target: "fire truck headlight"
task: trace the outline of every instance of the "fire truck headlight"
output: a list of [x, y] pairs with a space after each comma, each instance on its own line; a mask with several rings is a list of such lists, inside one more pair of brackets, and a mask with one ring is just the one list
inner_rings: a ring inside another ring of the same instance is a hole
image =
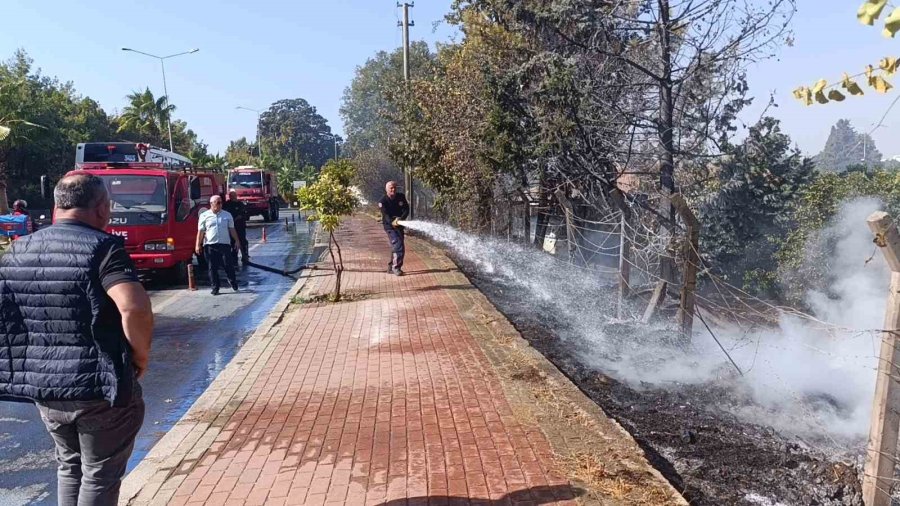
[[[149, 242], [144, 244], [144, 251], [165, 251], [170, 250], [169, 245], [165, 242]], [[174, 245], [173, 245], [171, 249], [174, 249]]]

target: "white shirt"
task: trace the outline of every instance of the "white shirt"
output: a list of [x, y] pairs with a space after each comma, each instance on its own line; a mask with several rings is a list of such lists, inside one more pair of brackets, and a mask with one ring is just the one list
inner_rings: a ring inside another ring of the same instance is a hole
[[233, 218], [231, 214], [223, 209], [216, 213], [211, 210], [207, 210], [199, 215], [199, 231], [205, 232], [205, 244], [220, 244], [231, 245], [231, 239], [229, 229], [235, 229]]

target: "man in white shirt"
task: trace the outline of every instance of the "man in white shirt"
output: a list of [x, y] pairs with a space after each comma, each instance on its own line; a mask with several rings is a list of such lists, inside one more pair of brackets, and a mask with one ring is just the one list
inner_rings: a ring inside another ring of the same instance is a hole
[[236, 232], [233, 216], [222, 209], [223, 203], [221, 197], [217, 195], [210, 198], [210, 209], [202, 213], [199, 217], [199, 224], [195, 250], [198, 255], [204, 254], [208, 265], [210, 283], [212, 287], [211, 295], [218, 295], [220, 288], [219, 269], [223, 266], [233, 291], [239, 291], [235, 272], [234, 257], [231, 251], [232, 248], [239, 248], [240, 241]]

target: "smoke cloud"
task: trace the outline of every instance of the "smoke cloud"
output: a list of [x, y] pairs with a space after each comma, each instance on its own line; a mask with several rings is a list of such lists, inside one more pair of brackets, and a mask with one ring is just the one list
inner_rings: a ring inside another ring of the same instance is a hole
[[811, 253], [832, 244], [827, 287], [805, 294], [815, 320], [782, 314], [777, 328], [712, 328], [743, 372], [740, 377], [703, 325], [697, 322], [691, 345], [686, 348], [675, 338], [670, 324], [643, 325], [616, 319], [616, 272], [589, 270], [568, 264], [545, 253], [516, 244], [473, 236], [443, 225], [418, 221], [405, 222], [406, 227], [422, 232], [452, 249], [456, 255], [474, 264], [483, 273], [514, 286], [559, 336], [582, 357], [584, 363], [635, 387], [676, 388], [680, 385], [713, 383], [734, 393], [714, 406], [788, 434], [810, 436], [840, 448], [857, 445], [867, 432], [876, 374], [879, 334], [865, 330], [881, 328], [890, 274], [879, 251], [872, 257], [874, 247], [866, 223], [867, 216], [881, 206], [876, 199], [860, 199], [845, 203], [831, 224], [808, 242]]

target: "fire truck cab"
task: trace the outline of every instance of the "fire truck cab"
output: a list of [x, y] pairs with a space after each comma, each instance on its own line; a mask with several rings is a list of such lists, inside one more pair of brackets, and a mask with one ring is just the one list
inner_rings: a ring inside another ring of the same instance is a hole
[[279, 216], [280, 199], [277, 189], [277, 176], [271, 172], [252, 166], [239, 166], [229, 171], [228, 178], [228, 185], [230, 190], [235, 190], [238, 200], [242, 201], [246, 206], [248, 217], [260, 215], [268, 222], [278, 220]]
[[123, 237], [126, 249], [139, 270], [167, 273], [172, 281], [180, 283], [186, 279], [187, 265], [192, 262], [197, 231], [199, 214], [209, 208], [209, 199], [215, 195], [223, 195], [225, 191], [224, 175], [193, 168], [189, 158], [144, 144], [124, 143], [95, 143], [77, 144], [76, 169], [67, 175], [88, 172], [105, 180], [111, 203], [111, 220], [106, 232]]

